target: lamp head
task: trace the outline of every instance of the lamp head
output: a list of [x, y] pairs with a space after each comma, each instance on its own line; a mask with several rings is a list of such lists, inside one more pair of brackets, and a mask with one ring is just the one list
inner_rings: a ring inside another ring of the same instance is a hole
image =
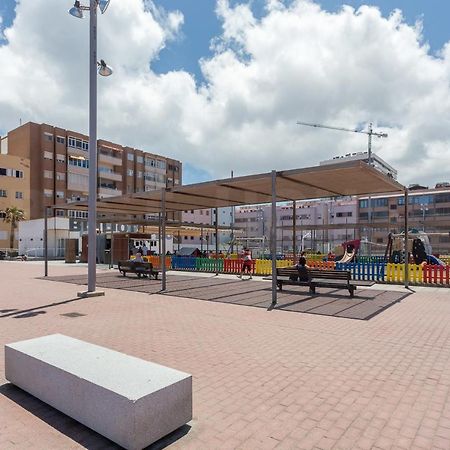
[[81, 8], [80, 1], [78, 0], [76, 0], [73, 7], [68, 10], [69, 14], [77, 18], [81, 18], [80, 19], [84, 18], [83, 10]]
[[104, 76], [110, 76], [113, 72], [112, 68], [107, 65], [105, 61], [101, 59], [99, 64], [98, 62], [98, 71], [99, 75]]
[[101, 13], [104, 14], [109, 5], [110, 1], [111, 0], [98, 0], [98, 5]]

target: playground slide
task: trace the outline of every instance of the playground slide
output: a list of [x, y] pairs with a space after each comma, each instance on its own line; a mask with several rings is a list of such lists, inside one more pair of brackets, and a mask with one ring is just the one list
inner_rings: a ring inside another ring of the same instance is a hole
[[355, 251], [351, 252], [348, 252], [346, 251], [341, 259], [338, 261], [336, 262], [343, 263], [348, 263], [353, 261], [355, 255]]
[[443, 261], [436, 257], [432, 255], [427, 255], [427, 262], [428, 264], [444, 266], [446, 265]]

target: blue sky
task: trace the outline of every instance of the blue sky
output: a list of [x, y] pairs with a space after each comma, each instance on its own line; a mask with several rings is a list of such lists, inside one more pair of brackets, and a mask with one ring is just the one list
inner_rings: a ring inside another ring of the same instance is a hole
[[[153, 0], [154, 5], [168, 12], [153, 20], [152, 9], [145, 9], [142, 0], [112, 0], [111, 6], [101, 22], [100, 50], [115, 69], [114, 78], [100, 81], [99, 136], [183, 160], [185, 183], [229, 175], [232, 169], [236, 175], [315, 164], [334, 155], [363, 150], [367, 142], [359, 136], [299, 128], [294, 122], [301, 120], [345, 127], [366, 126], [369, 122], [389, 133], [389, 139], [374, 142], [374, 150], [395, 167], [401, 167], [401, 180], [424, 183], [447, 180], [450, 161], [450, 102], [442, 101], [450, 97], [450, 51], [438, 53], [450, 39], [447, 22], [450, 15], [450, 0], [346, 0], [316, 0], [322, 9], [336, 14], [328, 15], [305, 4], [265, 11], [268, 0], [232, 0], [222, 0], [220, 19], [216, 15], [217, 0]], [[20, 120], [53, 123], [62, 127], [87, 132], [85, 75], [86, 71], [87, 24], [75, 21], [66, 12], [73, 0], [22, 0], [17, 10], [20, 20], [14, 21], [16, 0], [0, 0], [0, 58], [5, 70], [0, 72], [0, 134], [14, 128]], [[341, 10], [344, 3], [357, 9], [364, 4], [381, 9], [382, 17], [369, 7], [357, 14]], [[416, 30], [412, 27], [418, 20], [423, 23], [423, 41], [418, 43]], [[12, 26], [11, 43], [1, 38], [3, 29]], [[397, 16], [387, 19], [394, 8], [403, 11], [404, 23]], [[21, 68], [27, 59], [35, 70], [25, 73]], [[250, 45], [249, 60], [242, 58], [244, 45]], [[199, 62], [203, 57], [207, 84], [202, 77]], [[211, 42], [219, 38], [221, 43], [211, 50]], [[431, 47], [428, 54], [421, 45], [424, 41]], [[233, 8], [237, 5], [251, 5], [252, 14], [245, 7]], [[264, 16], [269, 18], [262, 23], [253, 20]], [[287, 7], [293, 0], [283, 0]]]
[[[221, 33], [221, 24], [214, 13], [216, 0], [158, 0], [156, 4], [169, 10], [178, 9], [183, 13], [185, 21], [182, 28], [183, 36], [175, 42], [171, 42], [161, 54], [159, 60], [153, 63], [152, 68], [157, 72], [163, 72], [176, 69], [183, 69], [195, 74], [198, 80], [202, 80], [198, 62], [200, 58], [210, 55], [209, 46], [211, 39]], [[344, 3], [357, 8], [364, 4], [379, 6], [384, 16], [396, 8], [401, 9], [408, 24], [414, 24], [418, 19], [422, 20], [424, 27], [424, 37], [433, 51], [438, 51], [450, 38], [448, 23], [450, 15], [450, 0], [375, 0], [371, 1], [349, 0], [345, 2], [334, 0], [315, 1], [329, 11], [338, 11]], [[252, 0], [253, 11], [257, 17], [262, 16], [265, 1], [261, 0]], [[229, 4], [244, 3], [238, 0], [232, 0]]]
[[[185, 70], [195, 75], [198, 81], [202, 80], [198, 62], [200, 58], [211, 55], [209, 48], [211, 39], [221, 34], [221, 24], [215, 13], [216, 0], [154, 0], [155, 6], [160, 6], [167, 10], [179, 9], [184, 14], [184, 22], [181, 35], [176, 41], [169, 42], [168, 46], [161, 52], [159, 60], [153, 62], [152, 69], [159, 73], [164, 73], [171, 70]], [[450, 38], [448, 23], [450, 15], [450, 0], [374, 0], [370, 1], [348, 0], [344, 2], [336, 0], [319, 0], [315, 2], [329, 11], [338, 11], [344, 3], [357, 8], [364, 4], [379, 6], [384, 16], [389, 14], [395, 8], [401, 9], [407, 22], [413, 25], [419, 18], [424, 23], [424, 38], [430, 45], [433, 52], [438, 51]], [[0, 14], [3, 18], [2, 27], [9, 26], [14, 18], [15, 0], [2, 0], [0, 4]], [[254, 13], [258, 17], [264, 14], [264, 0], [252, 0], [251, 2]], [[230, 5], [245, 2], [242, 0], [231, 0]]]

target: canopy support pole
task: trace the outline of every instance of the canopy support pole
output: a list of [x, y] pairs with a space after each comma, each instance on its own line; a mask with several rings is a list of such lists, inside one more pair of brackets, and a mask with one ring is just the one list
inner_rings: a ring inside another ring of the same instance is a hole
[[44, 276], [47, 277], [48, 275], [48, 209], [46, 205], [44, 208], [44, 234], [43, 238], [44, 244]]
[[166, 190], [162, 188], [161, 195], [161, 215], [160, 213], [161, 221], [161, 234], [160, 238], [161, 242], [161, 252], [160, 261], [162, 276], [162, 285], [161, 290], [164, 291], [166, 290], [166, 198], [165, 193], [166, 195]]
[[218, 264], [219, 258], [219, 245], [218, 226], [218, 208], [215, 208], [215, 247], [216, 259], [215, 263], [216, 275], [217, 277], [219, 274], [219, 262]]
[[292, 235], [293, 255], [293, 263], [296, 264], [297, 252], [296, 227], [296, 202], [294, 199], [293, 204], [293, 213], [292, 226], [292, 230], [293, 234]]
[[277, 175], [274, 169], [271, 174], [272, 195], [271, 212], [271, 247], [272, 269], [272, 308], [277, 304], [277, 285], [276, 262], [276, 253], [277, 247], [276, 243], [277, 233], [277, 213], [276, 208], [277, 204], [276, 185], [276, 179]]
[[404, 271], [405, 269], [404, 278], [404, 286], [407, 290], [409, 287], [409, 263], [408, 240], [408, 188], [405, 187], [404, 196], [404, 219], [405, 237], [404, 250], [405, 254], [405, 258]]

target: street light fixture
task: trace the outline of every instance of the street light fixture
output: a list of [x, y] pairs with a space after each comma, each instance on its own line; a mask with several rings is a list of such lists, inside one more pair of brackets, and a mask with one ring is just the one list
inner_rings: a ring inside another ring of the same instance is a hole
[[428, 212], [428, 207], [424, 204], [420, 204], [420, 208], [422, 212], [423, 220], [423, 230], [425, 233], [425, 214], [427, 210]]
[[97, 199], [97, 91], [97, 71], [102, 76], [108, 76], [112, 74], [112, 70], [103, 60], [97, 61], [97, 7], [103, 15], [109, 5], [110, 0], [90, 0], [90, 6], [81, 5], [80, 0], [75, 0], [73, 7], [69, 10], [69, 14], [80, 19], [84, 18], [84, 11], [89, 11], [90, 15], [89, 87], [89, 179], [88, 220], [88, 291], [78, 294], [85, 297], [103, 295], [103, 292], [96, 292], [96, 262], [97, 258], [96, 251], [96, 237], [97, 233], [96, 226], [97, 207], [96, 203]]

